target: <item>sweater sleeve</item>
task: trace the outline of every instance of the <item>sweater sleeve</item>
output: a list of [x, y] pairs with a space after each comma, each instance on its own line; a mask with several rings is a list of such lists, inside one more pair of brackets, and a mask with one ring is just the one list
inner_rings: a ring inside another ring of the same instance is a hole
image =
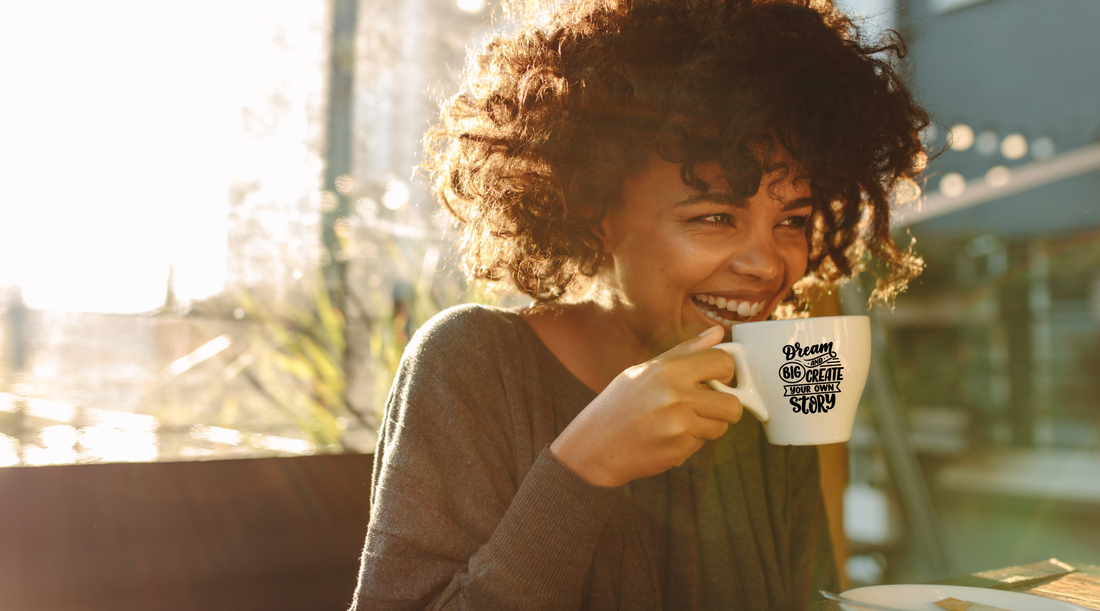
[[519, 473], [511, 432], [522, 426], [526, 406], [513, 404], [518, 395], [510, 386], [524, 381], [506, 379], [498, 359], [507, 358], [509, 348], [486, 345], [486, 334], [470, 328], [468, 315], [465, 328], [455, 320], [434, 323], [409, 346], [387, 403], [386, 416], [380, 435], [372, 487], [372, 513], [361, 563], [359, 583], [352, 609], [497, 609], [578, 608], [595, 546], [616, 492], [588, 484], [557, 461], [545, 446], [525, 473]]

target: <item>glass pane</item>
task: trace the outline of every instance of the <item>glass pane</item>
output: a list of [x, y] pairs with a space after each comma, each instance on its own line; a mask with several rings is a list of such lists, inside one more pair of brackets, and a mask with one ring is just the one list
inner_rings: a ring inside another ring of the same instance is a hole
[[[0, 465], [203, 459], [340, 451], [373, 451], [375, 425], [401, 349], [417, 326], [441, 308], [472, 298], [451, 260], [453, 234], [434, 210], [423, 177], [413, 175], [424, 128], [435, 113], [436, 96], [453, 92], [467, 43], [489, 16], [485, 3], [360, 3], [358, 19], [353, 18], [352, 171], [325, 185], [331, 34], [337, 17], [327, 1], [147, 3], [107, 0], [99, 3], [8, 3], [0, 11], [0, 70], [7, 90], [34, 93], [3, 98], [0, 129], [0, 309], [4, 314], [0, 337]], [[336, 255], [348, 268], [346, 319], [333, 310], [319, 270]], [[320, 239], [325, 210], [336, 197], [350, 199], [352, 212], [334, 221], [341, 247], [330, 253]]]

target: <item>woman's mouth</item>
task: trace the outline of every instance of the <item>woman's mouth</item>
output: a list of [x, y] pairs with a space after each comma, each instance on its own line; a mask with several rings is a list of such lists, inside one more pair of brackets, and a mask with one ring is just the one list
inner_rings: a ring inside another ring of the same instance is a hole
[[703, 294], [697, 294], [692, 296], [693, 301], [704, 315], [713, 320], [727, 326], [737, 323], [748, 321], [765, 307], [765, 301], [754, 302], [733, 300], [727, 300], [726, 298]]

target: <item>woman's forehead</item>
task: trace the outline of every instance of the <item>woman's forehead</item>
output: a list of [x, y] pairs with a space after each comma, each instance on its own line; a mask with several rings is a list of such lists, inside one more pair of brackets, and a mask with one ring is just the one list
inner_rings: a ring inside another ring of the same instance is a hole
[[753, 187], [753, 191], [761, 186], [769, 184], [789, 183], [792, 188], [809, 193], [812, 185], [811, 175], [785, 152], [784, 156], [761, 164], [759, 183], [750, 185], [743, 184], [731, 186], [731, 181], [737, 181], [737, 177], [756, 174], [750, 168], [743, 168], [739, 171], [730, 171], [729, 166], [716, 159], [690, 163], [669, 162], [659, 158], [652, 159], [643, 167], [643, 171], [660, 169], [661, 173], [670, 177], [674, 176], [686, 185], [701, 191], [691, 183], [697, 179], [703, 181], [706, 186], [705, 191], [743, 191], [745, 187]]
[[[744, 189], [732, 189], [726, 172], [717, 159], [688, 165], [664, 160], [655, 155], [637, 172], [627, 179], [636, 184], [688, 194], [692, 192], [715, 194], [744, 193]], [[762, 175], [759, 182], [747, 195], [751, 196], [761, 188], [768, 189], [772, 197], [787, 204], [797, 200], [803, 200], [811, 196], [811, 180], [800, 168], [791, 161], [791, 165], [784, 165]]]

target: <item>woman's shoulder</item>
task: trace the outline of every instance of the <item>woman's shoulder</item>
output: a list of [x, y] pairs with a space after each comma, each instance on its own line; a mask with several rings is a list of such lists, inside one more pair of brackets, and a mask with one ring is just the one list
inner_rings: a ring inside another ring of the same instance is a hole
[[412, 339], [411, 343], [435, 343], [462, 344], [478, 338], [492, 337], [504, 333], [514, 333], [524, 322], [518, 312], [479, 304], [469, 303], [451, 307], [439, 312], [420, 327]]
[[515, 353], [529, 348], [534, 334], [516, 311], [478, 304], [462, 304], [439, 312], [418, 329], [409, 343], [407, 354], [420, 358], [432, 359], [431, 354], [438, 354], [449, 359], [460, 358], [483, 359], [487, 357], [498, 358], [503, 354]]
[[443, 336], [465, 330], [469, 331], [478, 330], [485, 331], [492, 328], [513, 327], [522, 321], [522, 317], [516, 311], [474, 303], [467, 303], [444, 309], [426, 322], [418, 331], [417, 335], [438, 335]]

